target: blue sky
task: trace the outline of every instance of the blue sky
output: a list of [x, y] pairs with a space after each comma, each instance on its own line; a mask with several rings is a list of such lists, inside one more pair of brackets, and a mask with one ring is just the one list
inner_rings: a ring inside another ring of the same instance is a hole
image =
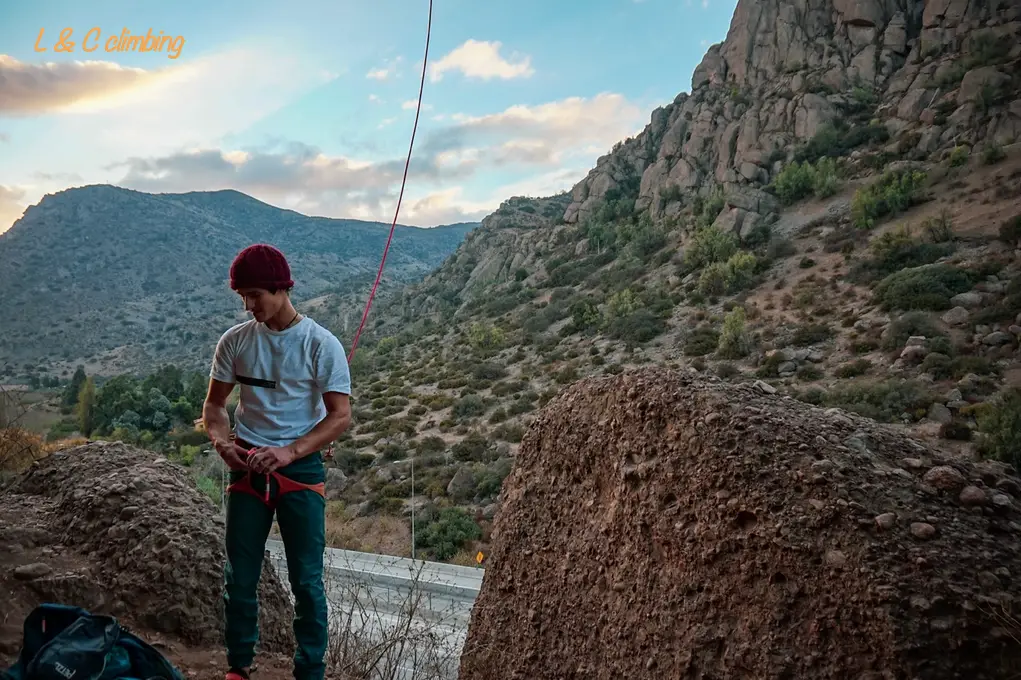
[[[159, 3], [134, 0], [0, 0], [0, 233], [45, 194], [84, 184], [110, 183], [154, 193], [235, 188], [267, 202], [313, 215], [391, 221], [411, 132], [425, 42], [428, 0], [177, 0]], [[737, 0], [436, 0], [422, 112], [400, 222], [427, 226], [482, 217], [511, 195], [547, 195], [572, 187], [616, 141], [641, 131], [653, 110], [690, 88], [691, 75], [709, 44], [724, 40]], [[167, 51], [105, 51], [107, 40], [123, 31], [184, 38], [176, 59]], [[54, 51], [62, 29], [73, 28], [71, 52]]]

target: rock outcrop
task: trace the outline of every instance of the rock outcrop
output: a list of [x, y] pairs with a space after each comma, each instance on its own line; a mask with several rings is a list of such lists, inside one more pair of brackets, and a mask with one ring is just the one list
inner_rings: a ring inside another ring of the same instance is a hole
[[[224, 523], [215, 505], [197, 489], [185, 470], [154, 453], [117, 443], [91, 443], [57, 452], [38, 462], [1, 494], [0, 551], [5, 572], [0, 581], [12, 575], [28, 589], [21, 597], [5, 588], [5, 612], [12, 615], [11, 622], [20, 626], [16, 603], [27, 609], [42, 600], [56, 601], [114, 615], [140, 629], [171, 635], [189, 644], [222, 645], [222, 603]], [[291, 629], [293, 611], [285, 588], [266, 559], [260, 587], [260, 648], [272, 652], [288, 654], [293, 640]]]
[[759, 384], [731, 385], [655, 369], [578, 382], [547, 405], [523, 440], [515, 468], [505, 483], [483, 586], [476, 605], [460, 668], [460, 680], [536, 678], [918, 678], [1004, 678], [1021, 667], [1017, 617], [1021, 606], [1021, 486], [1015, 472], [1004, 464], [963, 462], [855, 415], [812, 407]]
[[1021, 5], [1011, 0], [972, 2], [965, 0], [739, 0], [725, 42], [711, 47], [693, 75], [691, 90], [653, 112], [645, 130], [604, 157], [574, 189], [563, 219], [570, 224], [590, 218], [611, 192], [621, 193], [655, 218], [674, 215], [694, 196], [724, 190], [732, 224], [738, 216], [751, 227], [762, 219], [771, 220], [779, 204], [763, 189], [796, 154], [798, 146], [820, 135], [853, 155], [853, 148], [886, 144], [884, 151], [925, 157], [958, 144], [975, 145], [988, 140], [1004, 144], [1021, 139], [1021, 84], [1016, 63], [1021, 55]]

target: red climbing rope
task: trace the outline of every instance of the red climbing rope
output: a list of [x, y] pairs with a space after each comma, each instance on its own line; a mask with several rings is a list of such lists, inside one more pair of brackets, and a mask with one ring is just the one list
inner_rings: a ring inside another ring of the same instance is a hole
[[363, 330], [382, 275], [388, 251], [390, 247], [397, 221], [404, 192], [421, 109], [431, 33], [433, 2], [429, 0], [429, 8], [425, 52], [423, 60], [420, 86], [413, 129], [396, 209], [388, 238], [377, 274], [364, 310], [360, 324], [353, 339], [348, 359], [350, 363], [355, 353], [359, 338]]

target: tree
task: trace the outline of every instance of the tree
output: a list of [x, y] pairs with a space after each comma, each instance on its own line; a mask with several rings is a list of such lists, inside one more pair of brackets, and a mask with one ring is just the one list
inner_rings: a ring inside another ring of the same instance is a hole
[[96, 396], [95, 384], [92, 378], [88, 377], [82, 386], [80, 391], [76, 398], [78, 427], [80, 432], [87, 437], [92, 433], [95, 423], [94, 416], [95, 412]]
[[81, 390], [86, 380], [86, 375], [83, 366], [79, 365], [77, 368], [65, 390], [62, 401], [63, 406], [69, 408], [73, 408], [76, 404]]

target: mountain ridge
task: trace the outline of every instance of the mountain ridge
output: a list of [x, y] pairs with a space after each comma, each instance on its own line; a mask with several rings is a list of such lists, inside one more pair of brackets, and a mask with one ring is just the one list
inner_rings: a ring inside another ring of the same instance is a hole
[[[357, 285], [356, 295], [367, 293], [366, 279], [376, 273], [391, 226], [385, 223], [309, 216], [273, 206], [236, 190], [153, 194], [99, 183], [47, 195], [0, 238], [0, 289], [11, 291], [9, 325], [0, 341], [0, 360], [33, 364], [45, 357], [65, 361], [58, 374], [73, 371], [74, 363], [105, 355], [110, 359], [108, 370], [116, 372], [132, 364], [173, 360], [196, 366], [205, 356], [190, 347], [197, 332], [207, 341], [239, 309], [227, 283], [227, 269], [236, 252], [253, 242], [272, 242], [287, 253], [296, 282], [295, 299], [302, 302], [329, 293], [347, 294], [350, 286]], [[478, 223], [461, 223], [427, 228], [398, 225], [387, 259], [386, 280], [388, 286], [422, 277], [438, 265]], [[158, 337], [168, 328], [159, 318], [167, 316], [177, 319], [177, 343]], [[120, 365], [115, 356], [136, 351], [145, 344], [151, 348], [145, 354]], [[115, 333], [98, 328], [111, 319], [122, 327]], [[66, 332], [81, 335], [71, 348], [62, 338]]]

